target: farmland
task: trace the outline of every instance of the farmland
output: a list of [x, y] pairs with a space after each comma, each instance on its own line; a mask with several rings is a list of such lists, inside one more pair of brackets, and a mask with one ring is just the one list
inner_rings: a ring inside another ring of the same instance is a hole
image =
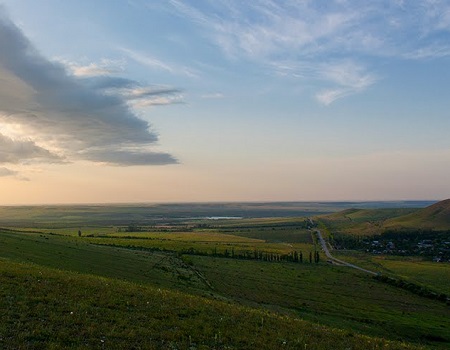
[[[319, 261], [309, 258], [319, 249], [306, 216], [291, 216], [248, 218], [198, 218], [161, 217], [157, 220], [118, 220], [117, 208], [112, 209], [112, 223], [107, 226], [107, 208], [102, 208], [101, 222], [87, 220], [90, 216], [82, 211], [83, 223], [71, 215], [63, 225], [61, 221], [48, 222], [49, 212], [41, 211], [31, 226], [30, 217], [15, 216], [15, 224], [0, 229], [0, 254], [2, 306], [7, 312], [0, 325], [0, 345], [13, 348], [22, 347], [100, 347], [112, 344], [120, 348], [127, 344], [148, 348], [274, 348], [303, 348], [328, 349], [332, 343], [335, 348], [446, 348], [450, 341], [450, 314], [447, 304], [381, 282], [362, 272], [343, 266], [330, 265], [319, 252]], [[439, 264], [410, 258], [374, 256], [355, 251], [338, 251], [339, 257], [371, 269], [420, 284], [439, 293], [449, 293], [448, 264]], [[81, 332], [72, 331], [75, 325]]]

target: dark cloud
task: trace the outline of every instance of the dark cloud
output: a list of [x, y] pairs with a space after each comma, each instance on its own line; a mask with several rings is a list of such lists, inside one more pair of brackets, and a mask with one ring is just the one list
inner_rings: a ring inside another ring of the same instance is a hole
[[0, 134], [0, 163], [15, 163], [15, 164], [26, 161], [42, 162], [53, 163], [62, 162], [62, 158], [59, 156], [37, 145], [32, 141], [14, 140], [4, 135]]
[[[0, 87], [0, 124], [17, 125], [27, 141], [22, 141], [22, 146], [27, 145], [29, 153], [19, 152], [10, 157], [15, 162], [37, 158], [41, 161], [45, 160], [54, 161], [56, 156], [51, 152], [42, 148], [46, 144], [50, 144], [68, 159], [80, 159], [124, 165], [156, 165], [176, 163], [175, 158], [168, 154], [153, 152], [151, 148], [158, 140], [158, 135], [151, 128], [148, 122], [137, 117], [126, 102], [130, 99], [139, 99], [151, 96], [169, 96], [179, 90], [169, 88], [149, 90], [144, 89], [137, 83], [129, 79], [114, 77], [80, 78], [68, 73], [61, 63], [51, 62], [43, 57], [17, 27], [2, 13], [0, 8], [0, 80], [3, 87]], [[116, 89], [118, 93], [107, 93], [105, 89]], [[3, 142], [13, 142], [3, 137]], [[139, 89], [136, 97], [133, 89]], [[130, 148], [140, 150], [130, 152]], [[120, 89], [128, 91], [124, 93]]]
[[131, 166], [134, 165], [145, 165], [149, 164], [158, 165], [163, 165], [177, 163], [177, 161], [174, 157], [167, 153], [148, 152], [132, 151], [128, 150], [122, 151], [113, 151], [97, 150], [93, 150], [88, 152], [85, 158], [94, 161], [101, 162], [113, 165]]

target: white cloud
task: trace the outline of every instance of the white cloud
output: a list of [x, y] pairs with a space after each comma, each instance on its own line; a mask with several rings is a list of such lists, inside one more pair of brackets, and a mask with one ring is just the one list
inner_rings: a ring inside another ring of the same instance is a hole
[[345, 61], [321, 66], [319, 74], [327, 81], [335, 83], [337, 87], [322, 90], [316, 94], [316, 99], [323, 104], [328, 105], [338, 99], [357, 93], [361, 92], [376, 82], [378, 78], [373, 74], [366, 71], [361, 65], [351, 61]]
[[87, 77], [98, 76], [111, 75], [120, 73], [124, 71], [124, 66], [125, 62], [116, 60], [103, 59], [98, 63], [93, 62], [86, 64], [81, 64], [74, 62], [62, 59], [57, 61], [59, 61], [67, 67], [71, 73], [77, 77]]
[[346, 96], [350, 93], [348, 89], [342, 88], [338, 88], [334, 89], [327, 89], [320, 92], [316, 94], [316, 98], [321, 104], [328, 105], [338, 99]]

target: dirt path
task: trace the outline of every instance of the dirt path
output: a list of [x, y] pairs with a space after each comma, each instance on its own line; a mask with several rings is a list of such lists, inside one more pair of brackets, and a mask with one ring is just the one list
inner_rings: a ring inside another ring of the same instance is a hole
[[351, 267], [364, 272], [374, 275], [378, 275], [378, 273], [360, 267], [355, 265], [336, 258], [331, 255], [328, 248], [326, 243], [321, 234], [320, 230], [316, 230], [316, 233], [321, 245], [324, 252], [328, 259], [337, 264], [346, 266]]

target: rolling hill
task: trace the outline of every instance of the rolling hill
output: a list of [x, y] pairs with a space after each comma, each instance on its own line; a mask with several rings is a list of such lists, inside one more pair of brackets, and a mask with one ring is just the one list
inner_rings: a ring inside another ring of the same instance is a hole
[[450, 230], [450, 199], [446, 199], [432, 205], [409, 214], [389, 219], [385, 221], [383, 227], [386, 229], [394, 229], [409, 228], [422, 229], [445, 230]]
[[450, 199], [446, 199], [421, 209], [411, 208], [406, 208], [402, 209], [398, 208], [366, 209], [347, 209], [339, 212], [321, 216], [316, 218], [321, 222], [329, 229], [335, 232], [360, 235], [370, 235], [379, 234], [387, 230], [417, 229], [441, 231], [450, 230]]
[[394, 208], [372, 209], [361, 209], [351, 208], [335, 213], [321, 216], [316, 218], [320, 222], [324, 224], [330, 231], [349, 234], [360, 235], [369, 235], [380, 234], [383, 230], [383, 225], [387, 220], [407, 215], [412, 215], [419, 209], [411, 208]]

